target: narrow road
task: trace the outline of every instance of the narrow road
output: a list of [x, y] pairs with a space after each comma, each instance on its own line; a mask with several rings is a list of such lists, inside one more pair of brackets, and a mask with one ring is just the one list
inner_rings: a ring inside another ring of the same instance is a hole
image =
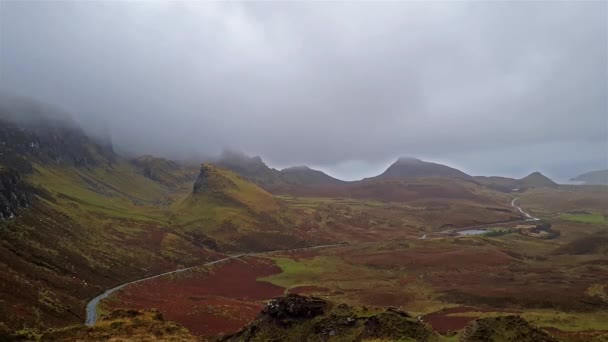
[[86, 317], [85, 324], [88, 326], [93, 326], [97, 320], [97, 307], [101, 300], [106, 298], [113, 293], [129, 285], [153, 279], [172, 274], [175, 274], [187, 271], [197, 267], [209, 266], [221, 263], [229, 260], [236, 259], [246, 256], [251, 256], [268, 254], [278, 252], [286, 252], [334, 247], [341, 246], [345, 246], [345, 244], [331, 244], [329, 245], [323, 245], [291, 249], [276, 250], [263, 252], [240, 254], [213, 261], [202, 264], [180, 269], [159, 274], [139, 279], [122, 284], [107, 290], [89, 301], [86, 306]]
[[[511, 205], [521, 213], [526, 218], [525, 221], [538, 221], [541, 219], [536, 217], [535, 217], [530, 214], [526, 212], [520, 207], [516, 204], [516, 201], [520, 198], [515, 198], [511, 201]], [[437, 232], [427, 233], [423, 235], [418, 239], [422, 240], [427, 239], [428, 236], [434, 234], [440, 234], [449, 231], [451, 231], [451, 228], [450, 230]], [[480, 225], [476, 225], [476, 226], [457, 228], [460, 230], [464, 230], [470, 228], [477, 227]], [[496, 223], [488, 223], [488, 225], [494, 224]], [[499, 223], [503, 223], [501, 222], [496, 222]]]
[[[239, 254], [199, 265], [189, 267], [167, 272], [151, 276], [128, 282], [109, 289], [97, 296], [87, 303], [86, 310], [86, 317], [85, 324], [91, 326], [95, 324], [97, 320], [97, 307], [101, 300], [106, 298], [113, 293], [129, 285], [153, 279], [167, 275], [181, 273], [197, 267], [209, 266], [224, 262], [229, 260], [236, 259], [246, 256], [252, 256], [268, 254], [278, 252], [285, 252], [294, 251], [315, 249], [336, 247], [341, 246], [345, 246], [345, 244], [331, 244], [329, 245], [322, 245], [310, 247], [282, 250], [276, 250], [264, 252]], [[526, 221], [538, 221], [539, 219], [524, 211], [521, 207], [517, 206], [516, 202], [518, 198], [512, 200], [511, 205], [526, 217]], [[427, 233], [420, 237], [421, 240], [427, 239], [429, 235], [443, 233], [441, 232], [437, 232], [433, 233]]]
[[520, 207], [516, 204], [516, 201], [520, 198], [514, 198], [511, 203], [512, 206], [514, 207], [522, 214], [526, 217], [526, 221], [538, 221], [541, 219], [536, 217], [535, 217], [530, 214], [526, 212]]

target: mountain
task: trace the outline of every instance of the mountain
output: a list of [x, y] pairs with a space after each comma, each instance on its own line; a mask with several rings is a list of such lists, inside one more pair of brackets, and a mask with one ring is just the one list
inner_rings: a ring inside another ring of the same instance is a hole
[[549, 178], [545, 176], [539, 172], [533, 172], [527, 176], [517, 181], [517, 186], [520, 188], [546, 187], [550, 187], [557, 186], [557, 184]]
[[300, 184], [313, 184], [318, 185], [343, 183], [343, 181], [339, 180], [328, 175], [321, 171], [315, 170], [310, 168], [306, 166], [296, 166], [283, 169], [280, 171], [283, 179], [286, 183], [299, 185]]
[[227, 250], [246, 251], [260, 251], [303, 247], [310, 244], [306, 237], [294, 228], [290, 218], [290, 214], [274, 196], [254, 183], [227, 169], [222, 168], [210, 163], [205, 163], [201, 165], [200, 173], [193, 186], [192, 192], [181, 202], [175, 206], [176, 222], [180, 229], [196, 239], [200, 237], [211, 238], [220, 246]]
[[190, 187], [192, 183], [196, 178], [198, 173], [198, 169], [189, 165], [182, 165], [176, 162], [162, 158], [154, 157], [149, 155], [145, 155], [132, 159], [131, 162], [135, 167], [143, 176], [160, 183], [168, 187]]
[[5, 102], [0, 99], [0, 241], [0, 323], [13, 330], [25, 328], [41, 329], [82, 322], [86, 300], [128, 279], [133, 279], [217, 258], [217, 253], [171, 223], [171, 209], [166, 203], [175, 190], [144, 175], [134, 164], [115, 153], [108, 141], [100, 141], [89, 136], [69, 117], [44, 105], [20, 99]]
[[213, 163], [219, 166], [232, 171], [263, 187], [268, 187], [282, 183], [280, 172], [278, 170], [268, 167], [259, 156], [250, 157], [242, 153], [228, 150], [223, 152]]
[[538, 172], [534, 172], [523, 178], [519, 179], [505, 177], [489, 176], [491, 177], [479, 176], [472, 177], [474, 181], [491, 189], [503, 192], [522, 191], [529, 188], [548, 187], [553, 187], [558, 185], [549, 178]]
[[111, 146], [108, 142], [96, 141], [88, 136], [68, 115], [48, 106], [23, 99], [7, 99], [0, 96], [0, 142], [2, 150], [0, 157], [0, 164], [7, 165], [19, 172], [28, 173], [33, 172], [33, 163], [53, 164], [57, 166], [72, 166], [91, 169], [97, 166], [111, 164], [116, 157]]
[[289, 193], [294, 186], [314, 186], [335, 184], [344, 183], [320, 171], [304, 166], [291, 167], [280, 170], [268, 167], [259, 156], [251, 157], [239, 152], [229, 151], [225, 151], [213, 163], [217, 165], [235, 172], [265, 189], [273, 193]]
[[228, 205], [240, 206], [245, 207], [256, 213], [277, 211], [278, 204], [272, 195], [254, 184], [245, 180], [235, 173], [231, 171], [220, 168], [210, 163], [206, 163], [201, 166], [200, 172], [193, 186], [191, 201], [202, 201], [206, 200], [222, 202]]
[[380, 179], [416, 178], [430, 177], [453, 178], [457, 179], [472, 180], [471, 176], [459, 170], [440, 164], [428, 162], [413, 158], [400, 158], [395, 162], [383, 173], [373, 178]]
[[571, 179], [573, 181], [581, 181], [588, 185], [608, 185], [608, 169], [604, 170], [600, 170], [588, 172], [577, 176]]

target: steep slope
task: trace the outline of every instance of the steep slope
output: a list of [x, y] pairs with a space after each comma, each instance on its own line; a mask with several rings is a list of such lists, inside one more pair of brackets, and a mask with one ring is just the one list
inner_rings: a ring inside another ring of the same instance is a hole
[[255, 251], [285, 248], [301, 247], [312, 243], [304, 241], [310, 236], [291, 228], [289, 214], [277, 200], [268, 192], [231, 171], [206, 162], [201, 167], [200, 173], [193, 187], [192, 193], [179, 203], [174, 206], [176, 221], [185, 232], [196, 239], [203, 238], [211, 238], [226, 249], [244, 251]]
[[1, 101], [0, 132], [0, 160], [5, 166], [0, 169], [0, 204], [4, 218], [0, 223], [0, 322], [12, 329], [30, 328], [39, 329], [83, 322], [86, 300], [109, 288], [125, 281], [186, 265], [198, 264], [205, 260], [215, 259], [217, 254], [170, 225], [170, 210], [165, 206], [167, 190], [164, 185], [143, 176], [130, 163], [114, 153], [111, 146], [102, 144], [88, 136], [68, 118], [37, 104], [20, 102], [7, 104]]
[[553, 253], [557, 255], [579, 255], [608, 254], [608, 231], [602, 231], [590, 235], [581, 237], [567, 243], [557, 248]]
[[247, 181], [231, 171], [219, 168], [212, 164], [206, 163], [201, 166], [200, 172], [194, 184], [191, 199], [192, 201], [211, 200], [229, 202], [245, 207], [257, 213], [277, 211], [278, 207], [277, 203], [272, 195], [254, 184]]
[[606, 170], [600, 170], [588, 172], [577, 176], [571, 179], [573, 181], [581, 181], [588, 185], [608, 185], [608, 169]]
[[26, 184], [20, 177], [19, 173], [7, 167], [0, 165], [0, 220], [10, 219], [14, 217], [19, 209], [25, 208], [29, 207], [34, 199], [33, 189]]
[[553, 187], [558, 185], [553, 181], [539, 172], [534, 172], [529, 175], [517, 181], [517, 185], [521, 188], [546, 187]]
[[0, 163], [8, 166], [22, 173], [32, 173], [34, 162], [59, 166], [71, 166], [85, 168], [92, 168], [104, 165], [111, 165], [115, 158], [111, 145], [93, 140], [84, 133], [68, 115], [44, 105], [21, 99], [0, 97], [0, 141], [2, 152], [0, 156]]
[[492, 177], [478, 176], [473, 177], [474, 181], [478, 183], [486, 186], [489, 188], [503, 192], [521, 191], [532, 188], [549, 187], [554, 187], [558, 185], [553, 181], [539, 172], [534, 172], [523, 178], [519, 179], [504, 177], [490, 176]]
[[385, 172], [373, 178], [378, 179], [389, 179], [435, 177], [450, 178], [469, 180], [473, 178], [462, 171], [440, 164], [428, 162], [413, 158], [399, 158], [396, 162], [391, 165]]

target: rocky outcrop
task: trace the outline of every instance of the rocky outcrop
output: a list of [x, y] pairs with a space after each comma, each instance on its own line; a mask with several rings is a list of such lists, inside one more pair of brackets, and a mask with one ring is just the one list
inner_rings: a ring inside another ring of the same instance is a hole
[[51, 109], [25, 101], [8, 104], [0, 98], [0, 164], [7, 165], [21, 173], [29, 173], [33, 171], [32, 162], [56, 164], [90, 168], [97, 166], [103, 163], [107, 164], [113, 162], [115, 157], [111, 144], [107, 142], [94, 141], [67, 115], [57, 113]]
[[518, 181], [517, 186], [523, 189], [527, 188], [546, 187], [554, 187], [559, 185], [552, 180], [539, 172], [534, 172], [519, 180]]
[[291, 294], [284, 297], [280, 297], [273, 300], [262, 310], [262, 315], [265, 315], [282, 325], [288, 325], [293, 322], [312, 318], [324, 314], [327, 302], [318, 298], [312, 297], [306, 297], [295, 294]]
[[33, 195], [30, 188], [22, 181], [20, 176], [15, 170], [0, 166], [0, 220], [10, 219], [16, 216], [17, 211], [22, 208], [26, 208], [30, 206], [33, 200]]
[[193, 193], [194, 195], [206, 193], [215, 195], [222, 198], [226, 197], [223, 191], [228, 189], [235, 188], [237, 185], [218, 168], [211, 164], [205, 163], [201, 165], [200, 172], [193, 186]]
[[362, 341], [367, 340], [390, 341], [410, 340], [421, 341], [438, 341], [438, 335], [422, 322], [397, 309], [388, 309], [378, 312], [368, 312], [366, 308], [357, 308], [344, 304], [337, 304], [315, 297], [307, 297], [294, 294], [272, 300], [264, 309], [256, 320], [236, 334], [222, 338], [220, 341], [325, 341]]

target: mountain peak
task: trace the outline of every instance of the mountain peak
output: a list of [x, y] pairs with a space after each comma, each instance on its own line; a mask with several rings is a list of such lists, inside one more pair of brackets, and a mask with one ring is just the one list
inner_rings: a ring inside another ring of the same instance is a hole
[[558, 184], [549, 178], [541, 173], [536, 171], [523, 178], [519, 180], [521, 187], [536, 187], [555, 186]]
[[402, 164], [410, 164], [419, 163], [423, 163], [423, 161], [417, 158], [411, 157], [399, 157], [395, 163]]
[[294, 166], [285, 168], [280, 171], [282, 172], [299, 171], [304, 171], [313, 170], [307, 166], [303, 165], [298, 165], [300, 166]]
[[396, 161], [383, 173], [375, 178], [411, 178], [436, 177], [466, 179], [470, 179], [472, 177], [463, 172], [445, 165], [423, 161], [417, 158], [405, 157], [401, 157]]

